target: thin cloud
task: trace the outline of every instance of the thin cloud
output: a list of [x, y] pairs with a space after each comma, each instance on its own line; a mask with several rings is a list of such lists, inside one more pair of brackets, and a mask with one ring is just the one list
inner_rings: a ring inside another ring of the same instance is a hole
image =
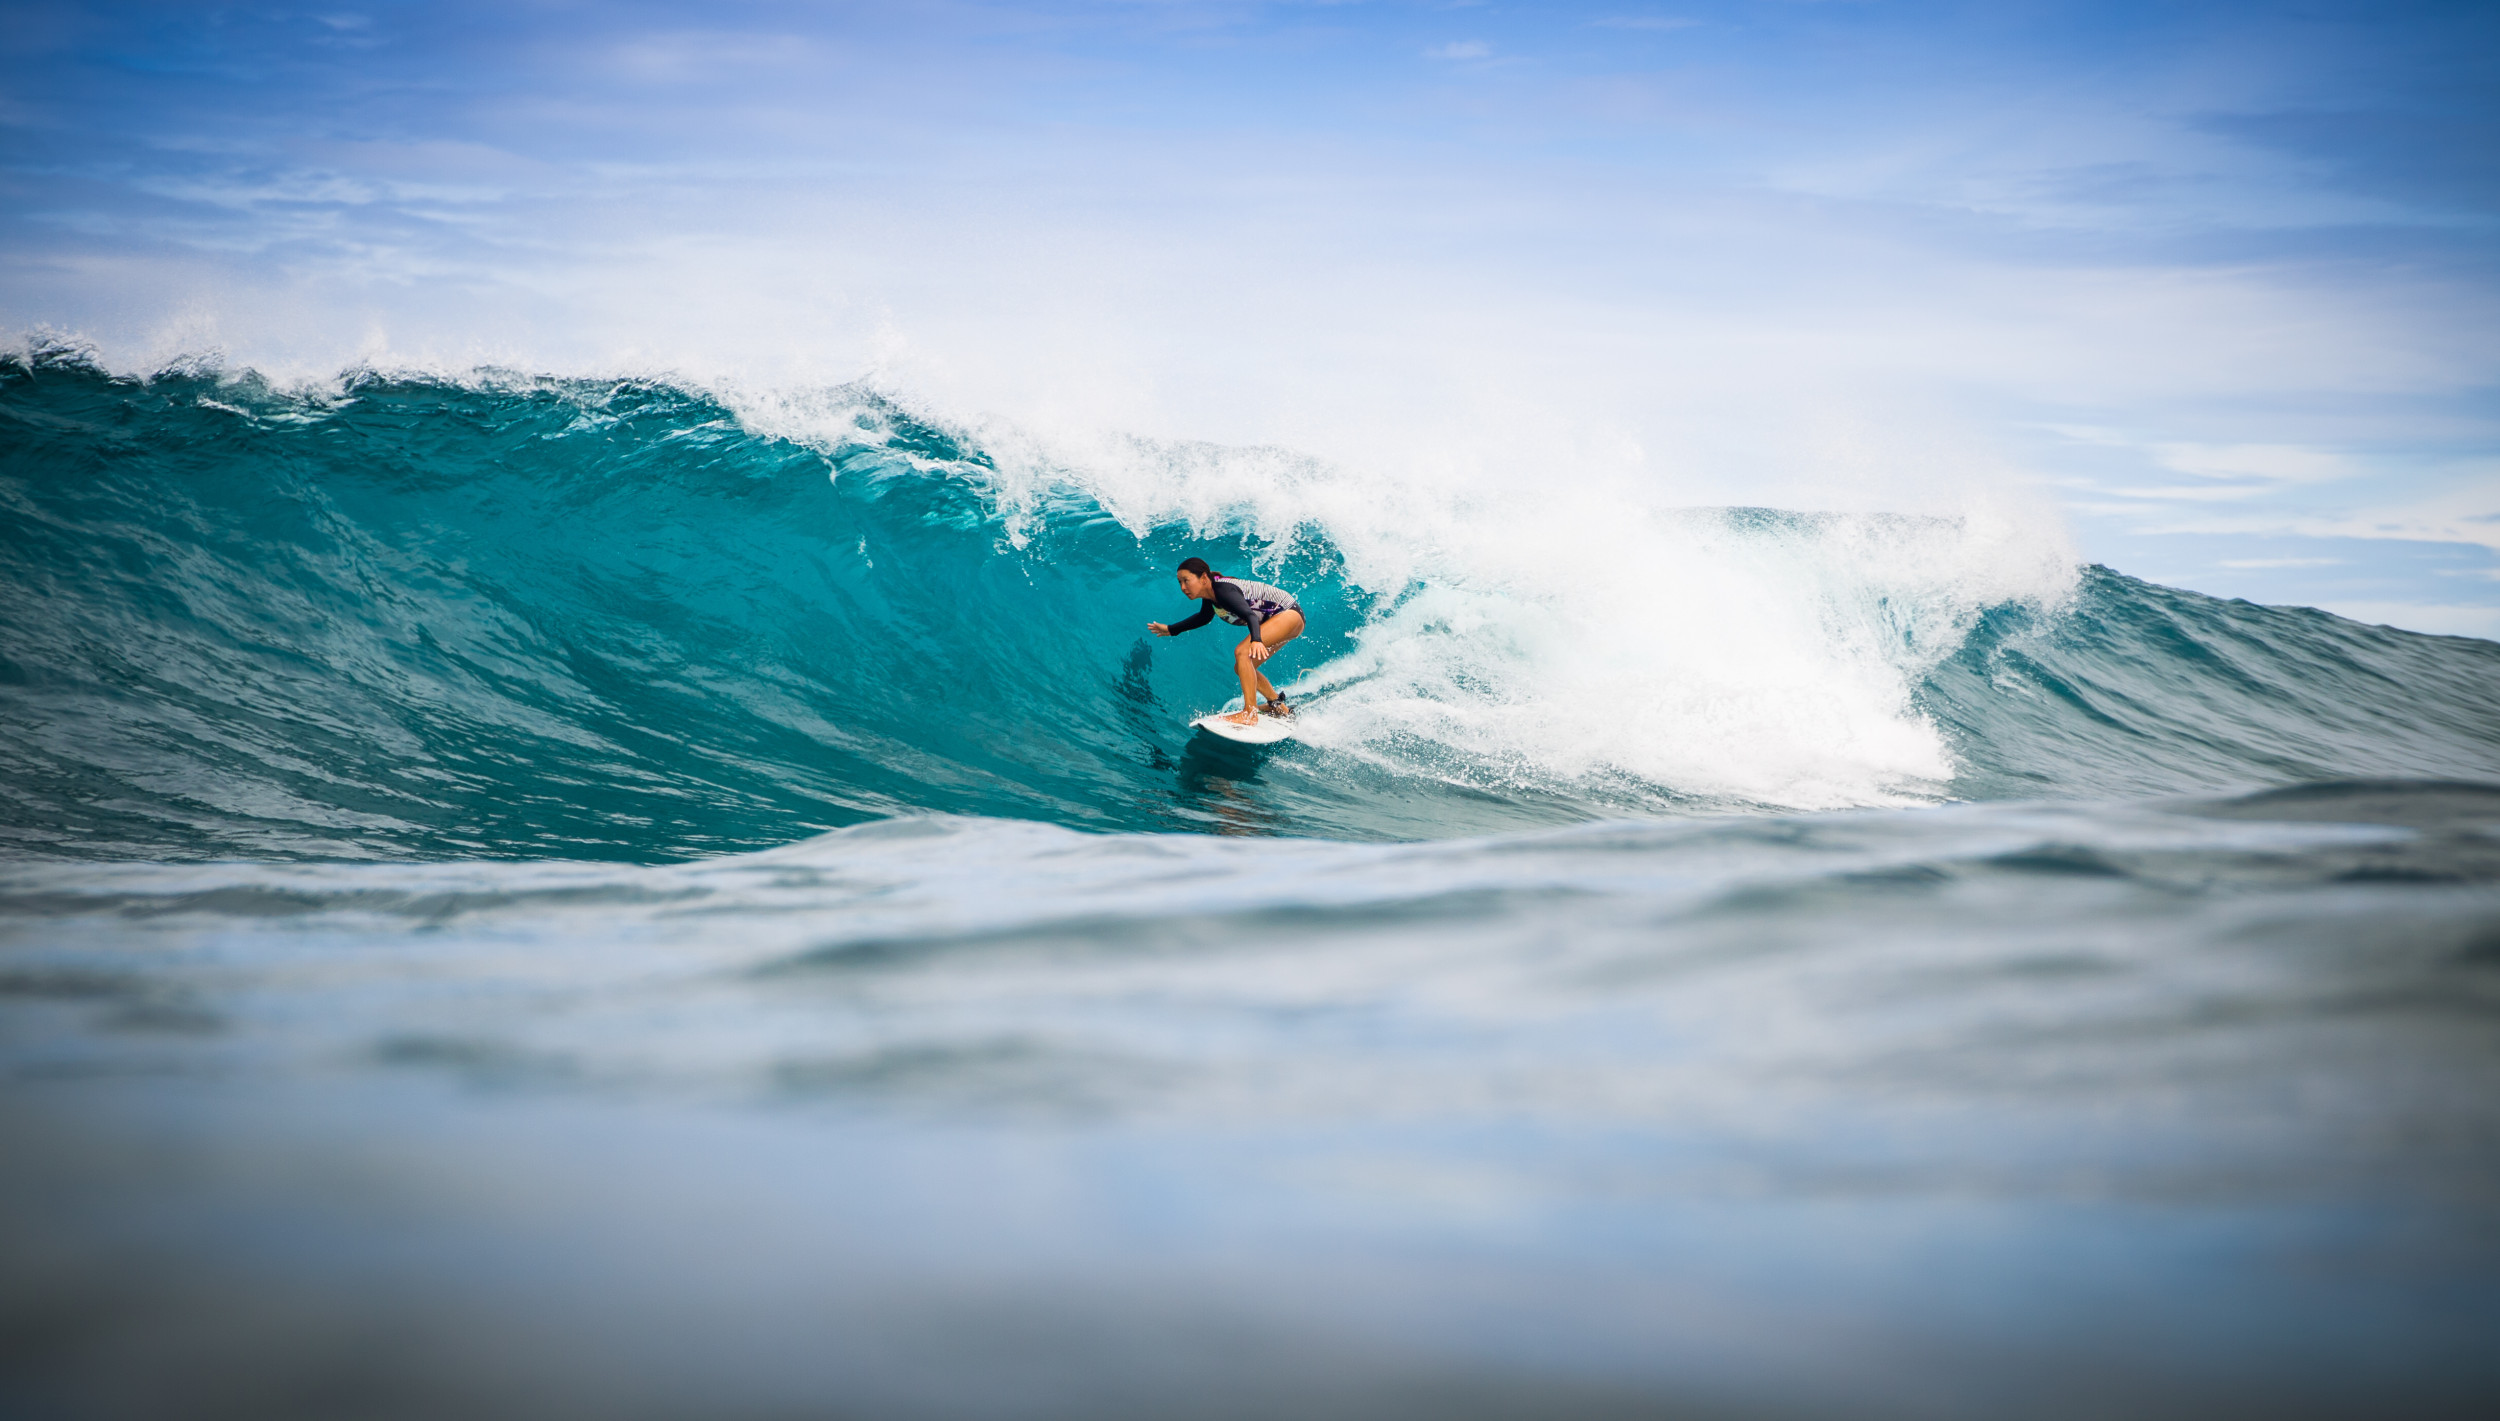
[[2330, 482], [2365, 472], [2350, 459], [2333, 451], [2286, 444], [2215, 445], [2176, 443], [2155, 446], [2163, 466], [2174, 471], [2218, 479], [2258, 479], [2284, 483]]
[[2244, 485], [2148, 487], [2113, 488], [2107, 492], [2118, 497], [2148, 500], [2178, 500], [2200, 502], [2221, 502], [2253, 497], [2270, 492], [2266, 486]]
[[[2500, 554], [2500, 514], [2491, 495], [2478, 488], [2451, 492], [2412, 503], [2311, 513], [2287, 512], [2253, 512], [2236, 516], [2182, 517], [2137, 529], [2140, 533], [2168, 535], [2242, 535], [2435, 543], [2481, 547]], [[2156, 491], [2113, 490], [2122, 496], [2159, 497]], [[2112, 505], [2103, 511], [2118, 513], [2138, 511]]]
[[1652, 32], [1668, 32], [1698, 27], [1705, 22], [1695, 18], [1639, 15], [1603, 17], [1589, 22], [1589, 27]]
[[2500, 607], [2484, 605], [2434, 604], [2383, 601], [2375, 602], [2329, 601], [2321, 609], [2355, 621], [2438, 635], [2467, 636], [2500, 641]]

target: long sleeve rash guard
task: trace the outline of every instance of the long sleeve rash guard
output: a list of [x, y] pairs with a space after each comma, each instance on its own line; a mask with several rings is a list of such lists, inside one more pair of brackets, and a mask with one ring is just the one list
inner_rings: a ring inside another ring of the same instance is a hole
[[1256, 639], [1260, 637], [1264, 616], [1229, 579], [1218, 578], [1214, 580], [1213, 597], [1202, 600], [1200, 610], [1183, 621], [1169, 624], [1168, 633], [1178, 635], [1205, 625], [1214, 618], [1219, 606], [1235, 620], [1247, 627], [1250, 637]]

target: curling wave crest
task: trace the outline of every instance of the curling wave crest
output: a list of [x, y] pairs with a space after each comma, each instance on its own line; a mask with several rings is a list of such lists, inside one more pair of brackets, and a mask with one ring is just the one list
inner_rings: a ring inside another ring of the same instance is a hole
[[[2198, 597], [2077, 565], [2054, 534], [2000, 519], [1652, 507], [1535, 469], [1488, 489], [1356, 476], [1283, 451], [1118, 440], [1049, 445], [1013, 430], [955, 427], [872, 391], [704, 392], [659, 382], [350, 375], [325, 390], [287, 390], [206, 368], [116, 377], [69, 351], [37, 351], [0, 368], [0, 579], [10, 610], [0, 630], [0, 785], [20, 852], [155, 858], [199, 856], [672, 858], [766, 847], [891, 813], [934, 810], [1110, 829], [1207, 829], [1381, 839], [1439, 837], [1618, 814], [1849, 807], [2012, 796], [2171, 793], [2350, 775], [2500, 773], [2500, 738], [2486, 712], [2500, 647]], [[1294, 587], [1312, 615], [1280, 678], [1310, 697], [1298, 741], [1264, 756], [1193, 742], [1185, 721], [1229, 694], [1221, 630], [1161, 643], [1142, 628], [1185, 612], [1168, 570], [1185, 555]]]

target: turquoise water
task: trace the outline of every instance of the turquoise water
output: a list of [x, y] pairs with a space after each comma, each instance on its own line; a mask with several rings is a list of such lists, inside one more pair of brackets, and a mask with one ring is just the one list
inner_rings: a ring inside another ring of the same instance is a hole
[[[751, 433], [724, 404], [668, 386], [513, 380], [459, 385], [360, 378], [326, 399], [198, 376], [138, 382], [59, 362], [7, 374], [8, 618], [0, 643], [11, 834], [24, 850], [87, 857], [566, 857], [646, 862], [757, 849], [894, 813], [940, 811], [1116, 830], [1234, 829], [1360, 839], [1442, 837], [1642, 812], [1785, 806], [1651, 779], [1609, 763], [1541, 774], [1532, 745], [1476, 755], [1397, 722], [1365, 744], [1332, 737], [1325, 700], [1303, 747], [1253, 758], [1193, 738], [1185, 721], [1228, 694], [1221, 628], [1160, 644], [1142, 624], [1183, 614], [1168, 568], [1191, 554], [1280, 578], [1306, 601], [1312, 630], [1285, 659], [1294, 674], [1354, 661], [1354, 634], [1431, 594], [1433, 581], [1362, 588], [1318, 518], [1262, 540], [1230, 509], [1199, 526], [1124, 527], [1079, 485], [1046, 486], [1011, 504], [988, 455], [863, 393], [820, 447]], [[1975, 606], [1899, 673], [1908, 716], [1930, 717], [1950, 748], [1948, 774], [1868, 776], [1860, 802], [2154, 794], [2355, 775], [2500, 775], [2500, 645], [2361, 626], [2311, 611], [2222, 602], [2092, 569], [2054, 597]], [[1771, 562], [1882, 539], [1888, 530], [1760, 510], [1699, 511], [1708, 538]], [[1452, 702], [1496, 676], [1464, 664], [1424, 689]], [[1642, 611], [1627, 606], [1597, 656], [1641, 637]], [[1848, 587], [1880, 619], [1899, 590]], [[1428, 626], [1405, 645], [1466, 639]], [[1906, 646], [1923, 628], [1882, 626]]]
[[[58, 351], [0, 368], [0, 1118], [0, 1314], [10, 1319], [0, 1393], [15, 1414], [1245, 1416], [2480, 1414], [2500, 1385], [2500, 648], [2162, 589], [1975, 519], [1501, 503], [1338, 476], [1279, 452], [1153, 446], [1048, 458], [860, 389], [771, 397], [640, 382], [356, 375], [311, 391], [205, 370], [120, 378]], [[1284, 659], [1308, 717], [1298, 740], [1264, 754], [1193, 741], [1185, 721], [1224, 700], [1228, 637], [1143, 635], [1186, 611], [1167, 569], [1190, 554], [1297, 589], [1314, 628]]]

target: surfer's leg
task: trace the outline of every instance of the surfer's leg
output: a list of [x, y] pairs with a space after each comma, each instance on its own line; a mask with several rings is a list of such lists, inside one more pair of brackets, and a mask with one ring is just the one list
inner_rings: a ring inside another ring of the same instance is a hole
[[[1273, 707], [1284, 707], [1284, 698], [1259, 669], [1259, 664], [1248, 659], [1250, 643], [1247, 638], [1237, 650], [1237, 669], [1244, 671], [1245, 708], [1255, 710], [1255, 702], [1250, 695], [1253, 689], [1271, 702]], [[1276, 649], [1299, 636], [1306, 625], [1299, 610], [1292, 610], [1264, 620], [1259, 640], [1269, 648], [1271, 656]]]
[[1258, 692], [1268, 684], [1255, 663], [1250, 658], [1250, 649], [1255, 643], [1246, 637], [1235, 649], [1235, 664], [1237, 676], [1243, 692], [1243, 710], [1232, 718], [1246, 724], [1255, 722]]

